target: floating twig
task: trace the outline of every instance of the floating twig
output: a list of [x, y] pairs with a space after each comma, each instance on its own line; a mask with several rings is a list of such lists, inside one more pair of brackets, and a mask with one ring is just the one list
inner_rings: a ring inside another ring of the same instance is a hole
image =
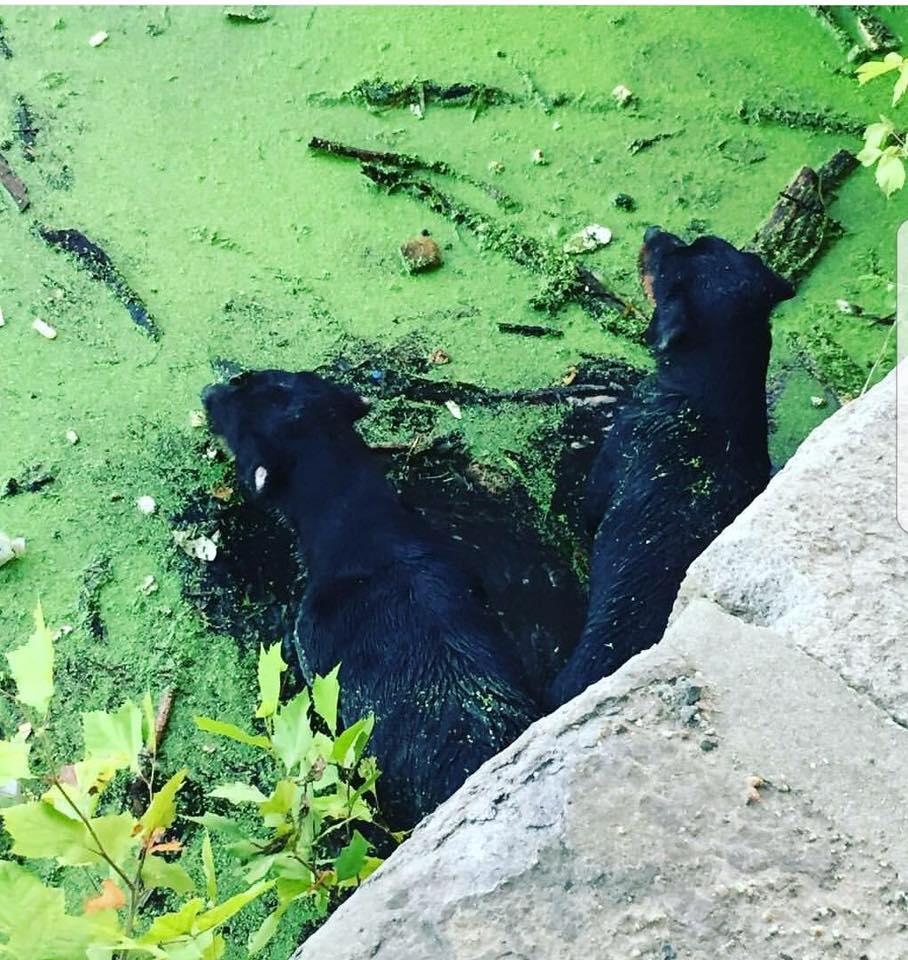
[[17, 135], [22, 145], [24, 158], [31, 163], [37, 156], [37, 136], [39, 131], [32, 110], [22, 95], [18, 95], [16, 99], [16, 107], [14, 120]]
[[827, 203], [833, 191], [856, 166], [856, 160], [848, 151], [840, 150], [817, 171], [807, 166], [802, 167], [781, 193], [770, 214], [758, 230], [752, 242], [752, 248], [763, 257], [772, 268], [793, 282], [799, 281], [820, 255], [831, 239], [839, 233], [841, 228], [827, 215]]
[[559, 329], [537, 325], [500, 322], [497, 325], [499, 332], [537, 338], [548, 337], [559, 338], [564, 336], [563, 331]]
[[356, 147], [314, 136], [309, 142], [308, 148], [316, 152], [358, 161], [362, 163], [413, 171], [420, 170], [454, 178], [471, 184], [484, 192], [506, 211], [519, 209], [519, 204], [494, 185], [457, 171], [444, 161], [426, 161], [418, 156]]
[[30, 206], [30, 200], [28, 194], [28, 189], [24, 182], [16, 175], [3, 155], [0, 153], [0, 182], [14, 200], [20, 212], [24, 212]]
[[664, 140], [672, 138], [683, 132], [682, 130], [661, 132], [647, 137], [636, 138], [628, 143], [627, 147], [629, 154], [634, 155], [643, 151]]
[[93, 278], [106, 284], [126, 308], [138, 328], [152, 339], [156, 340], [159, 336], [159, 330], [144, 304], [119, 273], [106, 253], [79, 231], [74, 229], [54, 230], [42, 227], [38, 229], [42, 238], [50, 245], [56, 247], [73, 256], [77, 261]]
[[772, 103], [766, 104], [755, 104], [748, 101], [741, 101], [736, 110], [736, 116], [745, 123], [752, 124], [773, 123], [796, 129], [814, 130], [826, 133], [862, 136], [866, 122], [848, 116], [827, 111], [809, 111]]

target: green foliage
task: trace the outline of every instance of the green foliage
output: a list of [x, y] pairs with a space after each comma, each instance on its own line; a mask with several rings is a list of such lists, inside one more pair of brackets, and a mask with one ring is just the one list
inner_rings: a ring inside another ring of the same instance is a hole
[[[887, 197], [904, 187], [905, 181], [905, 161], [908, 157], [908, 139], [904, 132], [899, 133], [891, 120], [881, 115], [880, 122], [869, 125], [864, 132], [864, 146], [856, 158], [866, 167], [876, 166], [875, 177], [877, 184]], [[888, 53], [882, 61], [868, 61], [859, 67], [857, 73], [858, 82], [862, 85], [876, 78], [894, 72], [898, 72], [890, 106], [895, 107], [908, 89], [908, 59], [897, 53]]]
[[[260, 650], [258, 671], [260, 702], [255, 714], [265, 733], [252, 735], [238, 727], [200, 716], [194, 719], [201, 730], [244, 743], [267, 753], [278, 771], [268, 792], [251, 783], [231, 782], [217, 787], [208, 795], [240, 808], [254, 806], [260, 826], [250, 833], [245, 820], [211, 814], [196, 819], [212, 833], [222, 838], [248, 885], [267, 881], [273, 884], [276, 905], [246, 946], [252, 955], [269, 943], [290, 905], [302, 900], [312, 915], [326, 915], [333, 896], [360, 883], [381, 863], [369, 854], [370, 844], [354, 825], [375, 822], [374, 792], [379, 773], [373, 760], [364, 756], [375, 719], [368, 715], [338, 735], [339, 667], [324, 677], [317, 676], [311, 686], [283, 704], [280, 699], [280, 676], [286, 668], [277, 645]], [[214, 889], [213, 870], [208, 874], [209, 890]]]
[[[59, 768], [51, 758], [48, 712], [54, 693], [54, 638], [37, 606], [34, 633], [24, 645], [7, 656], [23, 721], [14, 739], [0, 741], [0, 779], [19, 781], [21, 800], [0, 811], [13, 856], [35, 864], [44, 876], [48, 862], [58, 865], [59, 887], [47, 884], [26, 864], [0, 859], [0, 955], [25, 960], [111, 960], [147, 956], [168, 960], [219, 960], [227, 947], [220, 928], [249, 904], [265, 896], [272, 899], [272, 910], [246, 946], [251, 954], [259, 951], [270, 941], [291, 904], [306, 900], [317, 914], [326, 914], [332, 897], [366, 877], [379, 864], [354, 822], [371, 822], [375, 812], [368, 800], [379, 774], [372, 759], [363, 757], [373, 723], [369, 716], [337, 736], [338, 670], [316, 681], [312, 688], [282, 705], [279, 686], [285, 667], [278, 644], [260, 652], [258, 675], [260, 702], [255, 712], [266, 732], [252, 735], [224, 721], [196, 718], [201, 730], [238, 741], [265, 754], [275, 775], [267, 791], [245, 782], [227, 783], [210, 794], [235, 806], [254, 805], [262, 824], [253, 837], [238, 820], [210, 813], [196, 819], [205, 826], [199, 866], [205, 890], [198, 891], [178, 840], [167, 837], [178, 816], [178, 798], [189, 772], [181, 768], [160, 787], [156, 787], [157, 749], [154, 707], [148, 694], [140, 706], [128, 701], [112, 712], [93, 711], [83, 715], [84, 757]], [[148, 797], [141, 816], [118, 808], [105, 791], [118, 772], [127, 773]], [[230, 896], [220, 901], [211, 833], [237, 861]], [[153, 890], [168, 890], [167, 898], [148, 899]], [[96, 893], [84, 899], [87, 879]], [[148, 903], [166, 904], [155, 913]]]

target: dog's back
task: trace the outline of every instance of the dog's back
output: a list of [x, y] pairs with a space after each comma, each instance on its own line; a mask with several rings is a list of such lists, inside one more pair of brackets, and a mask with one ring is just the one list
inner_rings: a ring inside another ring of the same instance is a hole
[[648, 261], [644, 250], [645, 283], [655, 287], [657, 310], [647, 335], [657, 357], [658, 371], [642, 382], [605, 441], [591, 473], [585, 507], [589, 527], [595, 535], [591, 565], [589, 614], [577, 649], [552, 686], [549, 699], [553, 706], [566, 701], [660, 639], [687, 567], [765, 486], [769, 479], [765, 379], [771, 340], [768, 319], [773, 304], [794, 292], [751, 254], [742, 254], [724, 242], [710, 237], [688, 247], [669, 234], [648, 237], [656, 249]]
[[378, 786], [383, 807], [395, 824], [410, 826], [454, 792], [472, 771], [518, 736], [538, 715], [500, 628], [484, 609], [477, 588], [450, 545], [397, 499], [375, 457], [356, 432], [353, 422], [368, 409], [354, 393], [311, 374], [268, 371], [247, 375], [237, 383], [208, 388], [204, 395], [212, 427], [225, 438], [236, 456], [237, 474], [249, 492], [281, 513], [297, 533], [309, 578], [298, 618], [295, 641], [300, 669], [307, 682], [341, 664], [341, 715], [347, 724], [372, 711], [376, 719], [372, 745], [383, 774]]

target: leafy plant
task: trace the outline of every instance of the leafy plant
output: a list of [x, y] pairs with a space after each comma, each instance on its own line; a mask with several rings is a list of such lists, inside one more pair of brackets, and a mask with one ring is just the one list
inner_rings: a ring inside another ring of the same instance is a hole
[[277, 905], [248, 943], [250, 954], [258, 951], [273, 937], [285, 912], [294, 902], [305, 901], [314, 917], [327, 914], [332, 895], [357, 885], [374, 871], [382, 860], [369, 854], [372, 846], [354, 825], [375, 822], [375, 786], [380, 774], [373, 758], [363, 756], [375, 722], [371, 714], [338, 733], [339, 666], [325, 677], [316, 676], [311, 689], [302, 691], [287, 703], [280, 703], [281, 674], [286, 670], [278, 644], [260, 651], [258, 671], [260, 702], [255, 714], [265, 732], [256, 734], [207, 717], [194, 718], [201, 730], [238, 741], [267, 755], [279, 769], [279, 777], [268, 795], [249, 783], [235, 782], [216, 787], [210, 794], [239, 808], [252, 807], [257, 811], [257, 828], [251, 835], [242, 820], [209, 814], [196, 819], [212, 833], [225, 838], [226, 848], [241, 865], [245, 883], [273, 882]]
[[[880, 122], [869, 125], [864, 132], [864, 147], [856, 157], [864, 167], [876, 165], [875, 180], [887, 197], [904, 186], [906, 176], [904, 162], [908, 155], [908, 139], [904, 132], [899, 133], [891, 120], [881, 115]], [[866, 62], [859, 67], [857, 72], [858, 82], [862, 85], [878, 77], [894, 72], [898, 73], [894, 87], [891, 105], [895, 107], [908, 89], [908, 59], [897, 53], [888, 53], [883, 60]]]
[[[261, 840], [246, 836], [240, 822], [208, 814], [197, 819], [211, 831], [230, 840], [228, 849], [244, 863], [244, 883], [239, 893], [220, 900], [210, 833], [204, 833], [200, 857], [206, 889], [200, 893], [186, 867], [182, 842], [167, 836], [177, 817], [177, 797], [188, 775], [184, 767], [156, 788], [157, 738], [152, 701], [147, 693], [140, 706], [128, 700], [113, 712], [92, 711], [83, 715], [84, 758], [57, 768], [51, 754], [49, 710], [54, 694], [54, 638], [39, 604], [35, 612], [35, 631], [23, 646], [6, 654], [16, 694], [8, 695], [24, 716], [15, 737], [0, 741], [0, 784], [14, 800], [0, 811], [14, 859], [0, 859], [0, 955], [22, 960], [110, 960], [146, 956], [171, 960], [219, 960], [227, 947], [220, 928], [251, 902], [275, 890], [277, 905], [247, 946], [252, 953], [266, 945], [290, 904], [306, 898], [324, 915], [333, 892], [356, 884], [379, 864], [353, 823], [372, 821], [374, 813], [367, 797], [379, 776], [374, 761], [363, 757], [373, 723], [371, 716], [337, 734], [338, 670], [283, 706], [280, 702], [280, 675], [286, 669], [277, 646], [261, 652], [259, 666], [260, 703], [256, 713], [265, 725], [265, 735], [252, 735], [221, 721], [197, 717], [197, 726], [269, 753], [283, 765], [283, 774], [268, 796], [249, 784], [229, 784], [211, 793], [235, 803], [255, 803], [268, 835]], [[140, 817], [103, 800], [113, 778], [127, 771], [147, 795]], [[178, 909], [152, 909], [148, 898], [156, 890], [169, 890], [168, 902]], [[44, 882], [48, 872], [63, 879], [59, 886]], [[334, 835], [344, 839], [332, 857]]]

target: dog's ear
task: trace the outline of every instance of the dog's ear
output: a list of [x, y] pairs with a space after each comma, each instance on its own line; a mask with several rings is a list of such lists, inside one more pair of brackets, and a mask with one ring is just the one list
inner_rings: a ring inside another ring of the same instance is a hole
[[662, 354], [668, 351], [682, 341], [689, 331], [690, 324], [687, 307], [684, 297], [679, 294], [669, 294], [659, 303], [645, 334], [646, 343], [657, 353]]

